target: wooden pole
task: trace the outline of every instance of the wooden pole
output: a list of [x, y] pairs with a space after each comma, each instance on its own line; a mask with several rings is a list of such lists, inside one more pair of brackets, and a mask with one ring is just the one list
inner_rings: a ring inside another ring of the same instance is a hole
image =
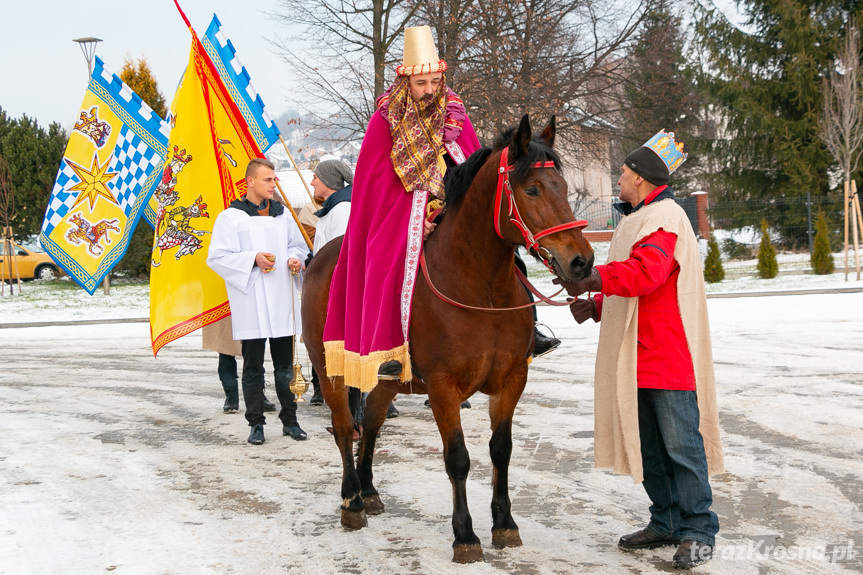
[[280, 198], [283, 204], [288, 208], [305, 240], [310, 250], [312, 249], [313, 243], [306, 232], [301, 223], [298, 216], [287, 199], [277, 179], [276, 183]]
[[[14, 295], [14, 286], [12, 276], [11, 247], [11, 241], [5, 238], [6, 234], [4, 234], [3, 253], [2, 254], [8, 270], [8, 274], [4, 274], [8, 280], [10, 288], [10, 295]], [[3, 283], [5, 289], [5, 277]]]
[[859, 235], [863, 228], [863, 215], [861, 215], [861, 210], [859, 198], [857, 191], [856, 181], [852, 180], [851, 184], [852, 190], [852, 203], [853, 211], [852, 215], [853, 223], [853, 232], [855, 255], [856, 272], [858, 282], [861, 278], [860, 261], [860, 246]]
[[311, 201], [314, 203], [315, 201], [314, 197], [310, 190], [308, 185], [302, 175], [299, 168], [293, 158], [281, 134], [279, 134], [279, 138], [295, 170], [299, 176]]
[[848, 246], [849, 224], [849, 216], [848, 212], [849, 204], [849, 182], [847, 178], [844, 183], [843, 198], [844, 229], [844, 261], [845, 281], [848, 281]]

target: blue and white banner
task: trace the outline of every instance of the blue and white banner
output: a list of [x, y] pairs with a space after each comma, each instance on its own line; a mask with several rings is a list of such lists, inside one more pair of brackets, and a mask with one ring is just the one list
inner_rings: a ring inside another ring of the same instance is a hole
[[124, 255], [141, 215], [160, 179], [168, 142], [169, 126], [127, 85], [96, 56], [94, 69], [75, 125], [70, 136], [47, 207], [40, 236], [41, 243], [54, 261], [91, 294]]
[[265, 152], [278, 140], [280, 132], [275, 122], [271, 119], [261, 98], [252, 85], [249, 74], [238, 58], [234, 46], [225, 33], [219, 20], [215, 14], [202, 40], [205, 50], [215, 65], [221, 78], [239, 109], [261, 151]]

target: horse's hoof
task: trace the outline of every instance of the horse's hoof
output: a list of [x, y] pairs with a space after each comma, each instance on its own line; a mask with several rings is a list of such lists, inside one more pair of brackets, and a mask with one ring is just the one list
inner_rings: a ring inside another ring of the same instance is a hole
[[341, 511], [341, 525], [348, 530], [358, 530], [368, 525], [366, 510], [362, 510], [358, 512], [342, 508]]
[[363, 502], [365, 510], [368, 515], [377, 515], [381, 514], [385, 511], [385, 507], [378, 494], [369, 496], [363, 496]]
[[483, 560], [483, 552], [480, 543], [473, 544], [453, 544], [453, 562], [463, 564], [477, 562]]
[[518, 529], [492, 529], [492, 543], [495, 548], [516, 547], [522, 545]]

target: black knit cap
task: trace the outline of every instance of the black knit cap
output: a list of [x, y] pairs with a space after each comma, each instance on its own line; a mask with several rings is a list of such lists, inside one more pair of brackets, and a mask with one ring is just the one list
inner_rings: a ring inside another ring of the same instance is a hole
[[648, 147], [642, 146], [628, 154], [624, 160], [624, 164], [651, 183], [657, 186], [668, 185], [670, 177], [668, 168], [664, 161], [652, 150]]

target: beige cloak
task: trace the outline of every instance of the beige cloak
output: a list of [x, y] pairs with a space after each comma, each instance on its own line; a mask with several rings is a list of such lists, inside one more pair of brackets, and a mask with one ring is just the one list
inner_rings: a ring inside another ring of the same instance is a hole
[[241, 356], [241, 342], [233, 339], [232, 331], [231, 316], [228, 316], [218, 321], [207, 325], [202, 328], [202, 348], [228, 355]]
[[[627, 260], [636, 242], [660, 229], [677, 235], [674, 257], [680, 267], [678, 282], [678, 303], [695, 373], [697, 399], [700, 415], [700, 426], [710, 475], [724, 472], [724, 466], [720, 438], [713, 363], [702, 266], [696, 238], [685, 212], [671, 198], [648, 204], [622, 219], [613, 236], [609, 249], [608, 262]], [[612, 468], [615, 473], [630, 474], [636, 483], [643, 481], [638, 418], [637, 383], [637, 349], [638, 297], [605, 296], [603, 301], [601, 323], [595, 370], [595, 467]]]

